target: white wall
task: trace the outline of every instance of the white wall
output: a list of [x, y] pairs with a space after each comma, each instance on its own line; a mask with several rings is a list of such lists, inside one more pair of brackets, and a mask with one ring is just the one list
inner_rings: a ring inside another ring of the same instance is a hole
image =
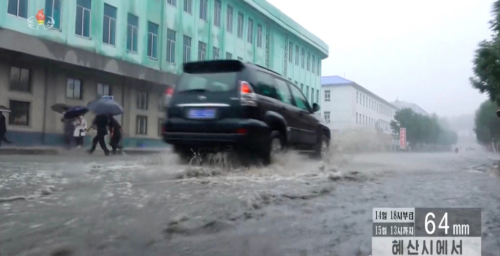
[[[338, 129], [340, 130], [352, 127], [353, 123], [353, 108], [355, 104], [355, 95], [355, 91], [353, 87], [349, 86], [339, 86], [335, 87], [322, 87], [320, 96], [321, 100], [321, 114], [324, 119], [325, 117], [325, 112], [330, 112], [330, 122], [326, 120], [330, 129]], [[325, 101], [325, 91], [330, 91], [330, 101]]]
[[[373, 96], [374, 95], [360, 90], [353, 86], [345, 85], [343, 86], [324, 86], [321, 90], [321, 115], [325, 119], [325, 112], [330, 112], [330, 121], [328, 124], [331, 129], [337, 129], [341, 130], [353, 128], [370, 128], [374, 130], [378, 122], [384, 133], [391, 134], [390, 123], [393, 118], [395, 112], [395, 108]], [[330, 91], [330, 101], [325, 101], [325, 92]]]

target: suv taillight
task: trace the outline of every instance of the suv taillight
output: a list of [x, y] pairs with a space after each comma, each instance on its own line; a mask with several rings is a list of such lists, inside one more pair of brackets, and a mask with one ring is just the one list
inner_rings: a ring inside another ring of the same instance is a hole
[[173, 87], [170, 87], [165, 90], [164, 99], [164, 107], [168, 107], [169, 104], [173, 94]]
[[249, 83], [245, 81], [240, 81], [240, 101], [242, 106], [257, 106], [257, 96], [254, 92], [253, 89]]

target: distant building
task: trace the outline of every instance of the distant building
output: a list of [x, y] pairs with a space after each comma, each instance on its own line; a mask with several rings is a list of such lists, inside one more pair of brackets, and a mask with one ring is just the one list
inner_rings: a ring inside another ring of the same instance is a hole
[[399, 110], [408, 108], [412, 109], [415, 113], [423, 115], [429, 115], [428, 113], [419, 106], [416, 104], [408, 102], [396, 100], [397, 101], [392, 102], [392, 106], [393, 104]]
[[390, 122], [393, 118], [397, 108], [387, 101], [353, 81], [348, 80], [339, 76], [326, 76], [321, 78], [321, 115], [328, 124], [331, 130], [341, 131], [346, 129], [359, 128], [379, 128], [384, 134], [391, 134]]

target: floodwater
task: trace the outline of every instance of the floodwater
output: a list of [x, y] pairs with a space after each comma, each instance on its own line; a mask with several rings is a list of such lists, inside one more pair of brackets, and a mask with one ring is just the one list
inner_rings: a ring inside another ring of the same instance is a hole
[[482, 207], [483, 235], [483, 255], [496, 255], [500, 248], [500, 180], [496, 166], [498, 159], [483, 151], [453, 153], [386, 153], [349, 155], [337, 153], [321, 162], [290, 152], [276, 158], [271, 166], [246, 168], [230, 161], [231, 157], [219, 156], [207, 159], [200, 165], [180, 164], [175, 155], [168, 153], [146, 156], [120, 156], [112, 157], [79, 155], [65, 156], [0, 156], [0, 255], [218, 255], [261, 255], [369, 255], [371, 250], [372, 207]]

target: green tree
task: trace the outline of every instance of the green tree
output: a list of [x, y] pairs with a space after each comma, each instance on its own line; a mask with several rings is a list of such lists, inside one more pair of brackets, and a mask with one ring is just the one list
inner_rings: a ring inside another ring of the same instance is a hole
[[482, 93], [487, 93], [490, 100], [495, 102], [500, 105], [500, 41], [499, 33], [500, 31], [500, 0], [496, 0], [493, 5], [493, 18], [490, 22], [490, 27], [493, 33], [491, 39], [480, 42], [478, 49], [476, 50], [473, 62], [474, 65], [473, 70], [475, 76], [470, 78], [470, 81], [473, 87], [477, 89]]
[[395, 117], [396, 122], [391, 122], [391, 127], [395, 136], [399, 136], [399, 128], [402, 127], [406, 128], [406, 135], [407, 141], [414, 145], [421, 143], [450, 146], [448, 145], [456, 144], [458, 137], [456, 133], [443, 127], [440, 123], [440, 118], [436, 115], [429, 116], [417, 114], [410, 109], [403, 109], [396, 112]]
[[496, 104], [490, 101], [484, 101], [480, 106], [475, 115], [475, 125], [474, 132], [476, 133], [476, 137], [478, 141], [484, 144], [487, 144], [493, 141], [499, 142], [500, 138], [500, 119], [496, 115], [496, 111], [497, 107]]

